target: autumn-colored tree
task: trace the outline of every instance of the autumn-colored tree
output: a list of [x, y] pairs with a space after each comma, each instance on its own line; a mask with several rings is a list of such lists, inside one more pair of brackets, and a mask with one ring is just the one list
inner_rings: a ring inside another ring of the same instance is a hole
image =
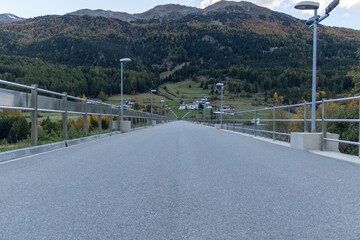
[[75, 123], [75, 126], [78, 130], [79, 129], [83, 128], [84, 124], [84, 121], [82, 117], [78, 117]]
[[23, 115], [22, 111], [18, 110], [8, 109], [4, 109], [0, 114], [0, 116], [8, 118], [13, 117], [22, 117]]
[[284, 97], [282, 96], [278, 96], [277, 92], [275, 92], [274, 95], [274, 99], [277, 106], [281, 105], [284, 101]]

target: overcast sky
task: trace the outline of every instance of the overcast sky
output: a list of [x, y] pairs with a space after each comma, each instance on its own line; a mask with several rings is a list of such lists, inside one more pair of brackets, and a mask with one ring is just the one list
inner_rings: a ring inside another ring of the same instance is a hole
[[[9, 0], [1, 2], [1, 13], [11, 13], [21, 17], [27, 18], [46, 15], [55, 14], [61, 15], [81, 9], [87, 8], [92, 9], [100, 9], [124, 12], [133, 13], [140, 13], [148, 10], [157, 5], [167, 4], [172, 3], [202, 8], [212, 4], [221, 0], [134, 0], [130, 1], [124, 0], [63, 0], [59, 1], [45, 0]], [[321, 23], [325, 25], [351, 28], [360, 30], [360, 0], [340, 0], [340, 5], [332, 12], [330, 17]], [[301, 0], [247, 0], [258, 5], [267, 7], [274, 10], [286, 13], [301, 19], [308, 19], [313, 13], [313, 11], [300, 11], [294, 9], [294, 5]], [[318, 0], [320, 4], [319, 14], [323, 15], [325, 7], [333, 0]]]

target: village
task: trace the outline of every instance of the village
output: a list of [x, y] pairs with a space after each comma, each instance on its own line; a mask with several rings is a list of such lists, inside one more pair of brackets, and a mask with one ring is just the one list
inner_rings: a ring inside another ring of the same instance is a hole
[[[213, 105], [209, 102], [209, 98], [208, 96], [204, 96], [199, 99], [194, 101], [195, 102], [187, 103], [183, 102], [179, 107], [179, 110], [190, 110], [207, 109], [211, 109], [213, 110], [213, 114], [220, 114], [221, 112], [221, 108], [216, 106], [217, 105]], [[227, 106], [223, 106], [223, 114], [232, 115], [234, 114], [235, 110], [232, 106], [228, 105]]]

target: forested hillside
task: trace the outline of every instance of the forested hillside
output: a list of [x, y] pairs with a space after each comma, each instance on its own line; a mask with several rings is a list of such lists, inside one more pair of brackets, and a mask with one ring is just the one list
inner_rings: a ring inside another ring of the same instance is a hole
[[[165, 21], [160, 19], [127, 22], [112, 18], [85, 16], [48, 16], [7, 24], [0, 24], [0, 78], [25, 84], [38, 83], [41, 87], [60, 92], [65, 91], [73, 95], [97, 97], [101, 91], [108, 95], [118, 94], [120, 90], [120, 67], [119, 58], [130, 57], [133, 61], [125, 65], [125, 93], [142, 93], [165, 82], [177, 82], [189, 78], [202, 81], [205, 88], [218, 81], [225, 81], [229, 92], [239, 96], [262, 95], [270, 97], [276, 92], [284, 97], [284, 102], [298, 102], [304, 99], [310, 100], [312, 56], [312, 31], [305, 26], [303, 22], [290, 16], [252, 5], [250, 10], [242, 8], [241, 4], [221, 6], [221, 1], [214, 10], [205, 14], [192, 13], [180, 18]], [[318, 89], [327, 93], [327, 97], [350, 91], [353, 86], [352, 80], [347, 74], [358, 63], [356, 56], [360, 41], [360, 32], [349, 29], [333, 28], [321, 26], [319, 30]], [[163, 74], [180, 65], [184, 66], [171, 74]]]

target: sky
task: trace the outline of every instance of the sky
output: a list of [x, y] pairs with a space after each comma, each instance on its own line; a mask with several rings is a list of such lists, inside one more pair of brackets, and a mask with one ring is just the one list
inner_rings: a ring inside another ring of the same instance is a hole
[[[0, 13], [11, 13], [21, 17], [28, 18], [54, 14], [61, 15], [81, 9], [87, 8], [92, 10], [99, 9], [132, 13], [142, 13], [158, 5], [172, 3], [201, 8], [203, 8], [221, 0], [134, 0], [130, 1], [122, 0], [63, 0], [59, 1], [49, 0], [8, 0], [1, 3]], [[360, 0], [340, 0], [340, 5], [332, 12], [330, 17], [323, 21], [322, 24], [331, 26], [351, 28], [360, 30]], [[267, 7], [273, 10], [285, 13], [304, 20], [310, 18], [314, 13], [312, 10], [302, 11], [294, 9], [294, 5], [303, 0], [246, 0], [261, 6]], [[326, 7], [332, 0], [317, 0], [320, 4], [319, 15], [323, 14]]]

